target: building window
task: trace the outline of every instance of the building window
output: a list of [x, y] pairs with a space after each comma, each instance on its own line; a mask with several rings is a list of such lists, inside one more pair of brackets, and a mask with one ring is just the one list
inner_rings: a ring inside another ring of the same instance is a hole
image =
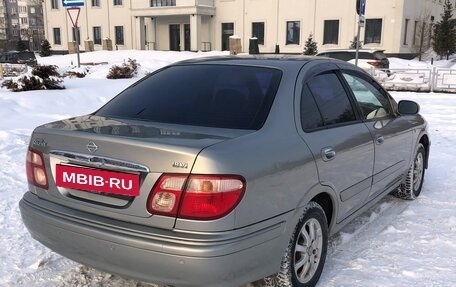
[[113, 5], [116, 6], [121, 6], [122, 4], [122, 0], [113, 0]]
[[258, 44], [263, 45], [264, 45], [264, 22], [253, 22], [252, 25], [252, 37], [256, 37], [258, 40]]
[[100, 0], [93, 0], [91, 1], [92, 7], [100, 7]]
[[365, 28], [364, 44], [375, 43], [379, 44], [381, 43], [382, 23], [382, 19], [366, 19]]
[[36, 11], [35, 7], [30, 7], [29, 11], [30, 11], [31, 14], [35, 14], [36, 12]]
[[414, 45], [416, 45], [417, 40], [418, 26], [419, 22], [417, 21], [415, 21], [414, 24], [413, 36], [412, 43]]
[[115, 44], [118, 45], [124, 45], [124, 33], [123, 26], [115, 26]]
[[100, 45], [102, 44], [101, 33], [101, 27], [97, 26], [96, 26], [94, 27], [93, 28], [93, 38], [94, 44]]
[[323, 44], [338, 44], [339, 30], [339, 20], [325, 20], [324, 23], [324, 27]]
[[36, 18], [30, 18], [30, 25], [35, 26], [33, 25], [37, 25], [37, 23]]
[[61, 39], [60, 28], [53, 28], [53, 32], [54, 44], [57, 45], [61, 45]]
[[26, 17], [22, 17], [20, 18], [21, 24], [28, 24], [28, 19]]
[[59, 9], [58, 2], [60, 1], [56, 0], [50, 0], [51, 2], [51, 9]]
[[409, 19], [405, 19], [404, 30], [404, 32], [403, 45], [408, 45], [408, 29]]
[[295, 44], [299, 45], [300, 41], [300, 21], [287, 21], [286, 25], [286, 45], [291, 44]]
[[150, 0], [150, 7], [154, 7], [169, 6], [176, 6], [176, 0]]

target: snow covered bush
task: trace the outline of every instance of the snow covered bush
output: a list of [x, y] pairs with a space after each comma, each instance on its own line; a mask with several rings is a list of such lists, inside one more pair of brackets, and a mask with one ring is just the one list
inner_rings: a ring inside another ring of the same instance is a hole
[[135, 59], [131, 59], [129, 58], [126, 64], [125, 61], [122, 65], [118, 66], [119, 65], [114, 65], [111, 67], [107, 76], [108, 79], [125, 79], [132, 78], [137, 75], [139, 66], [140, 66]]
[[5, 87], [15, 92], [32, 90], [51, 89], [66, 89], [62, 84], [63, 80], [61, 76], [57, 71], [58, 66], [52, 65], [36, 65], [30, 73], [14, 78], [6, 80], [2, 83], [2, 87]]
[[38, 90], [43, 89], [43, 83], [41, 78], [34, 76], [25, 75], [25, 76], [18, 77], [14, 79], [10, 79], [6, 80], [2, 83], [2, 87], [5, 87], [15, 92], [25, 91], [32, 90]]
[[83, 78], [88, 74], [89, 70], [90, 69], [86, 67], [83, 67], [79, 68], [73, 68], [65, 72], [65, 77], [76, 78]]

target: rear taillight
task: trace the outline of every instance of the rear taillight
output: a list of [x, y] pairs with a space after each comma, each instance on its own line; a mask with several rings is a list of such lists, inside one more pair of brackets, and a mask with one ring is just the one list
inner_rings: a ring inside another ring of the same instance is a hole
[[381, 63], [379, 62], [374, 61], [374, 62], [369, 61], [368, 63], [367, 61], [368, 64], [374, 67], [376, 67], [380, 66]]
[[30, 148], [27, 153], [26, 160], [26, 170], [28, 182], [33, 185], [37, 186], [44, 189], [48, 189], [48, 182], [44, 162], [43, 156], [41, 152], [35, 150]]
[[187, 219], [202, 220], [211, 220], [220, 218], [226, 215], [234, 209], [241, 199], [244, 193], [246, 185], [244, 178], [232, 175], [172, 175], [164, 174], [158, 181], [152, 191], [148, 201], [147, 208], [150, 213]]

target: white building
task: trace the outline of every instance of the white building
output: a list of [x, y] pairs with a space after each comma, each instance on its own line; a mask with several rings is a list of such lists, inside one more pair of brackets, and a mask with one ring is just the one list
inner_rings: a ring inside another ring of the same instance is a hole
[[[81, 8], [78, 24], [80, 28], [81, 50], [85, 49], [84, 40], [93, 40], [95, 50], [102, 50], [102, 40], [108, 38], [112, 40], [114, 49], [185, 50], [228, 50], [228, 37], [234, 34], [242, 38], [243, 51], [248, 51], [249, 38], [255, 36], [259, 39], [261, 53], [273, 53], [277, 43], [282, 53], [302, 53], [308, 34], [313, 34], [320, 51], [331, 48], [348, 48], [357, 31], [358, 16], [355, 11], [356, 0], [124, 0], [86, 0], [85, 6]], [[390, 54], [411, 54], [416, 52], [420, 43], [426, 47], [429, 43], [429, 33], [432, 23], [438, 21], [443, 10], [443, 0], [367, 0], [365, 27], [361, 29], [361, 39], [363, 47], [383, 49]], [[45, 0], [43, 4], [45, 15], [45, 33], [54, 50], [68, 51], [68, 42], [75, 41], [75, 34], [70, 20], [62, 4], [62, 0]], [[424, 22], [427, 29], [422, 30]]]

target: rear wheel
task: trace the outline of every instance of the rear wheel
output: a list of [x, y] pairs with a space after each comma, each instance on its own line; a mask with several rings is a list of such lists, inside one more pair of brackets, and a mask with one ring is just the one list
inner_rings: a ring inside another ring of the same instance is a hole
[[426, 152], [422, 144], [419, 144], [414, 160], [412, 164], [404, 178], [401, 184], [397, 190], [394, 195], [397, 197], [405, 199], [415, 199], [420, 195], [423, 183], [424, 178], [425, 166], [425, 158]]
[[320, 205], [314, 202], [310, 202], [305, 208], [304, 213], [296, 227], [294, 232], [290, 240], [289, 245], [283, 257], [280, 271], [275, 279], [276, 286], [299, 287], [306, 287], [315, 286], [319, 279], [322, 272], [326, 257], [328, 236], [328, 229], [327, 220], [324, 211]]

